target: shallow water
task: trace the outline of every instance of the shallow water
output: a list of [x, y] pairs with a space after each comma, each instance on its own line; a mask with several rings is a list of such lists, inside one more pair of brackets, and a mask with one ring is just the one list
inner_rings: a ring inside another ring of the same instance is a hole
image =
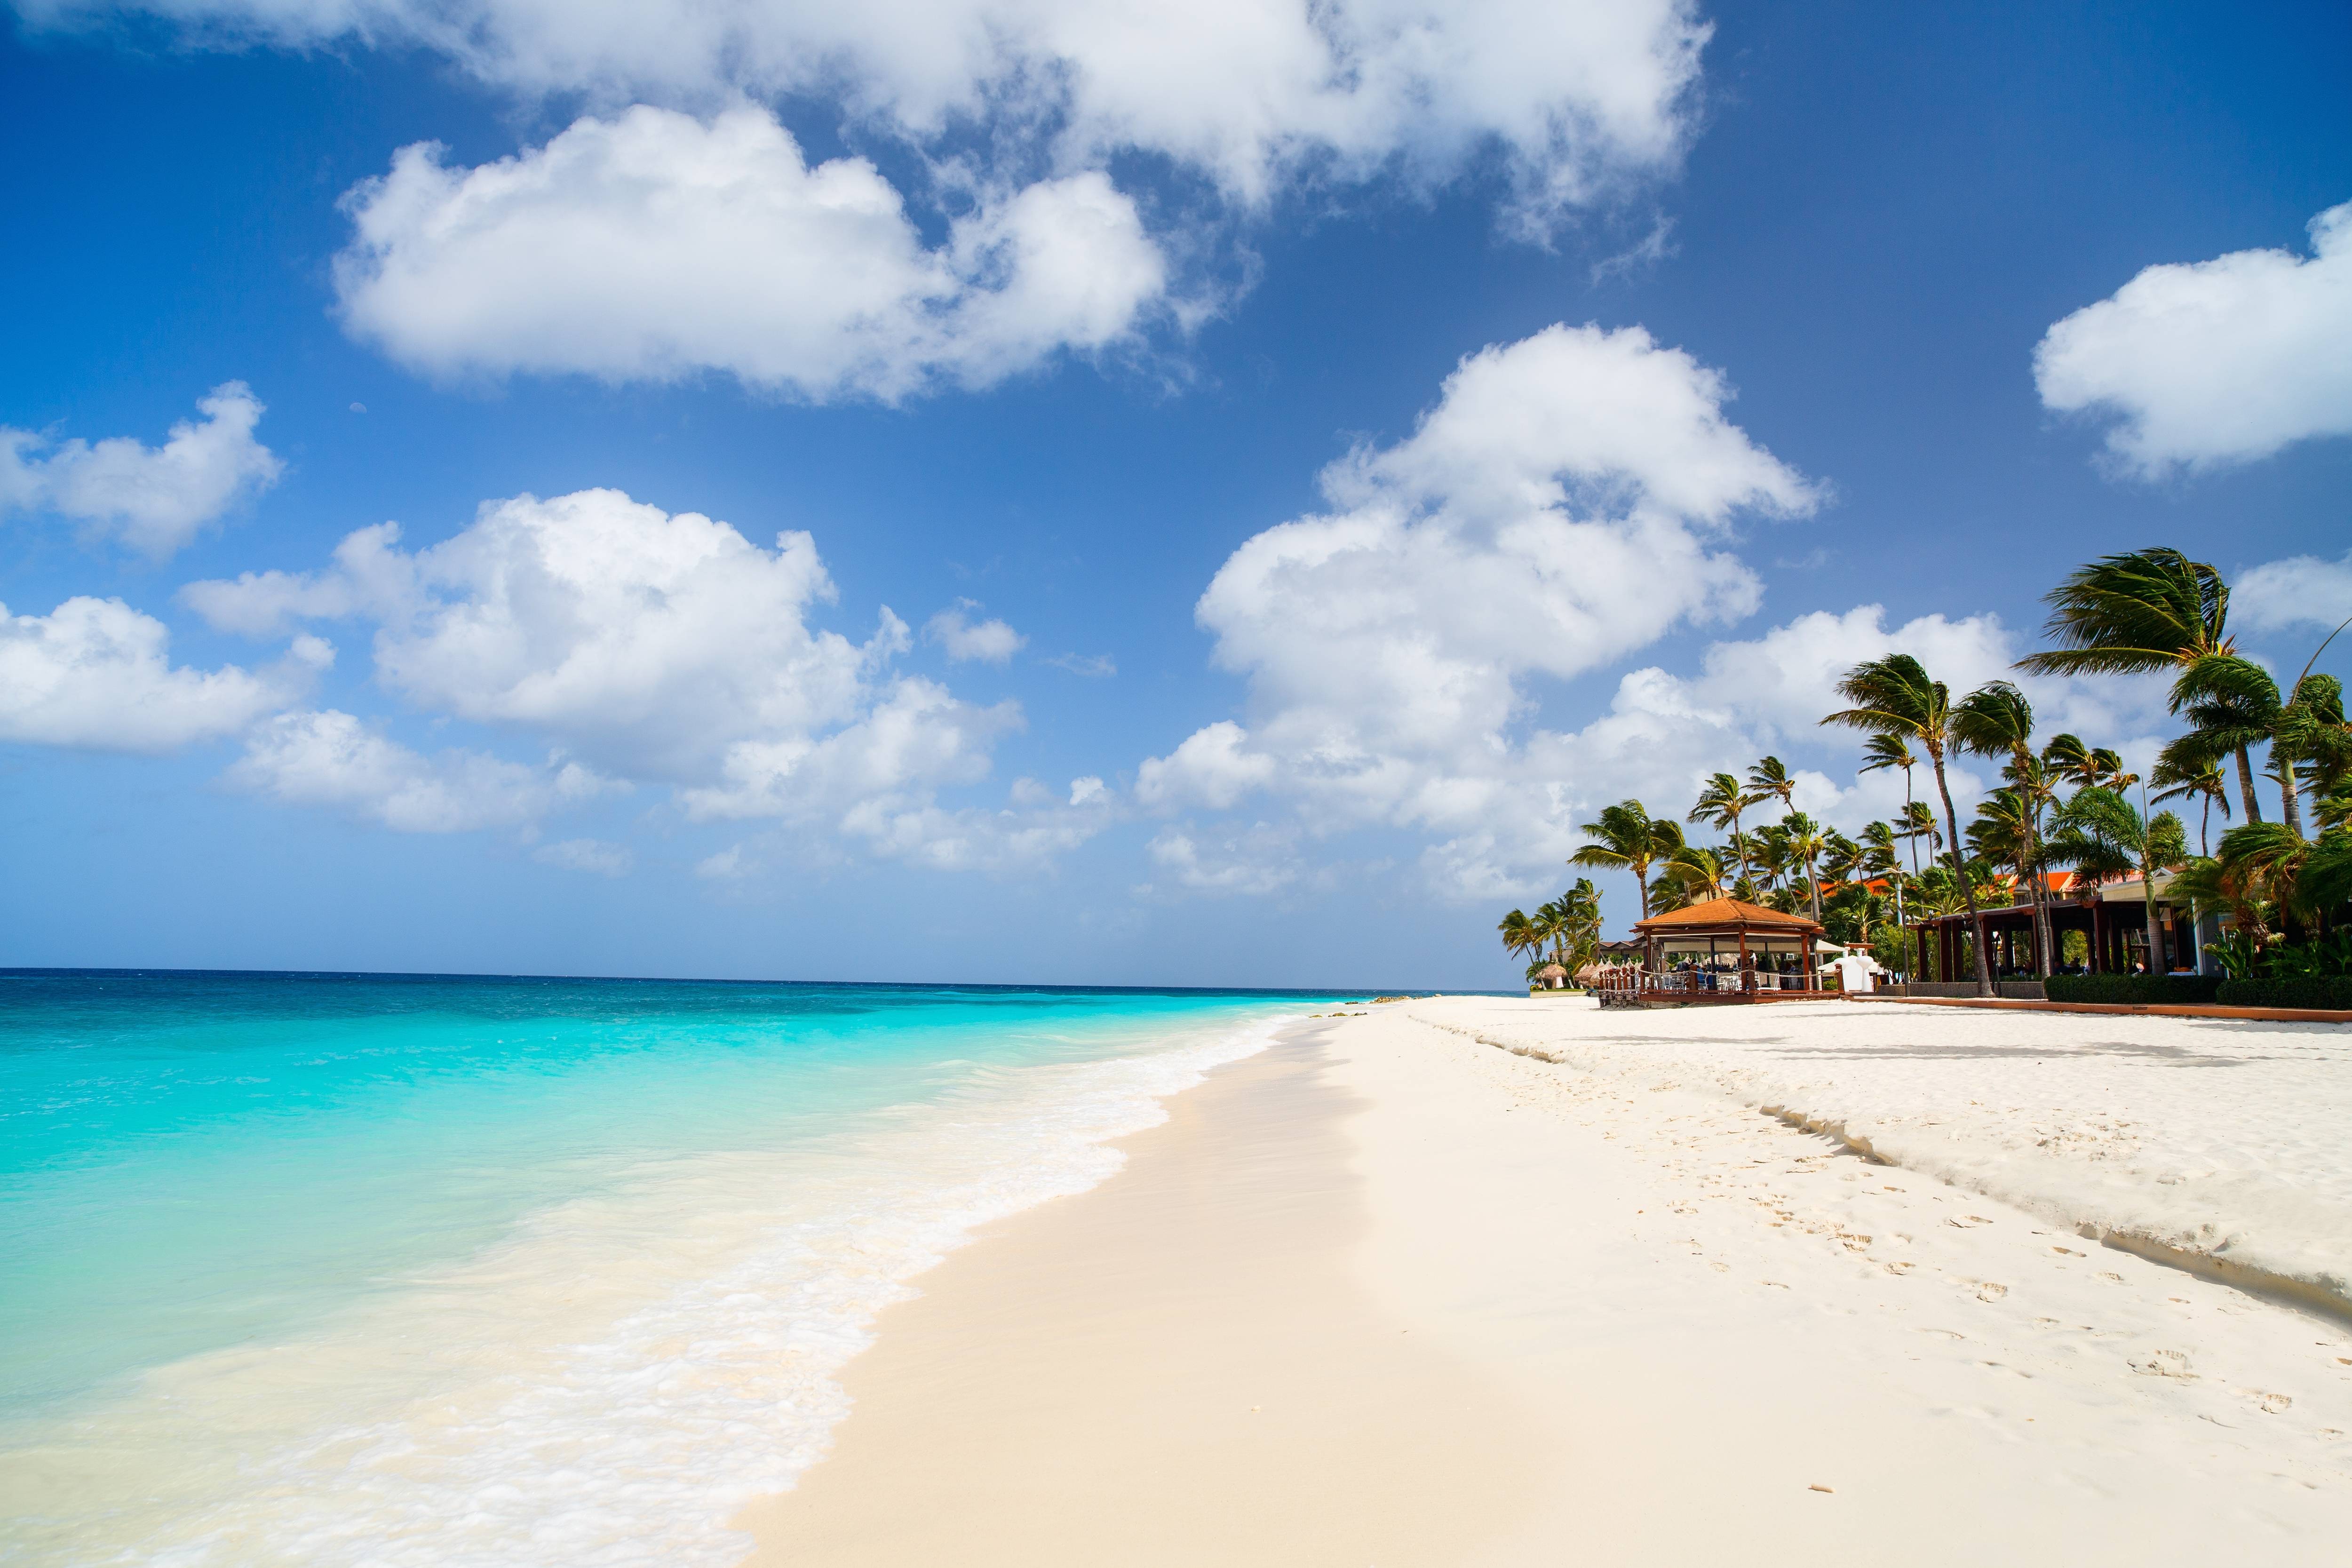
[[723, 1564], [741, 1551], [726, 1518], [815, 1460], [846, 1406], [833, 1375], [908, 1280], [982, 1222], [1101, 1181], [1120, 1159], [1105, 1142], [1160, 1121], [1159, 1099], [1252, 1049], [1308, 999], [1273, 994], [425, 977], [16, 973], [0, 979], [0, 1548], [24, 1562]]

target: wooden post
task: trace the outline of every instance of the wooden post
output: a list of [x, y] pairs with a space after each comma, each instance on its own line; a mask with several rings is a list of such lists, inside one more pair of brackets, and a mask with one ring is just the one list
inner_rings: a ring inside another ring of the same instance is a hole
[[2088, 967], [2092, 973], [2107, 973], [2105, 950], [2105, 928], [2103, 917], [2103, 900], [2095, 900], [2091, 906], [2091, 931], [2087, 954]]

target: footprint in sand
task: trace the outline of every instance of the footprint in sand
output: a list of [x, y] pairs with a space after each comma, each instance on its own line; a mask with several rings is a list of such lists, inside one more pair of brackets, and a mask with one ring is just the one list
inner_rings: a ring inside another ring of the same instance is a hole
[[1993, 1282], [1983, 1282], [1979, 1285], [1976, 1294], [1979, 1300], [1990, 1302], [2003, 1299], [2009, 1292], [2009, 1288], [2004, 1284]]
[[2129, 1363], [2133, 1370], [2144, 1375], [2165, 1377], [2185, 1382], [2196, 1380], [2197, 1375], [2191, 1369], [2189, 1358], [2182, 1352], [2170, 1350], [2158, 1350], [2142, 1358], [2132, 1359]]

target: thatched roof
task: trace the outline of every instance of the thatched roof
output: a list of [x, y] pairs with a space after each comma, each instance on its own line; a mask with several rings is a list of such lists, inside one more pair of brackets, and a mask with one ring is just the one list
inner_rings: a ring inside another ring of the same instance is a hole
[[1547, 964], [1537, 972], [1537, 978], [1567, 978], [1569, 972], [1560, 964], [1555, 963]]

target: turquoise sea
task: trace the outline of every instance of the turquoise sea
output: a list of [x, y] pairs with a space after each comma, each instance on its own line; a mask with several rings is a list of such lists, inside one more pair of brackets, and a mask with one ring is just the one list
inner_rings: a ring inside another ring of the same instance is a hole
[[195, 1564], [730, 1563], [746, 1544], [727, 1524], [744, 1501], [783, 1487], [817, 1458], [847, 1406], [835, 1375], [911, 1279], [984, 1222], [1100, 1182], [1120, 1161], [1108, 1142], [1160, 1121], [1161, 1098], [1260, 1047], [1281, 1020], [1320, 1006], [1311, 994], [326, 974], [0, 971], [0, 1561]]

